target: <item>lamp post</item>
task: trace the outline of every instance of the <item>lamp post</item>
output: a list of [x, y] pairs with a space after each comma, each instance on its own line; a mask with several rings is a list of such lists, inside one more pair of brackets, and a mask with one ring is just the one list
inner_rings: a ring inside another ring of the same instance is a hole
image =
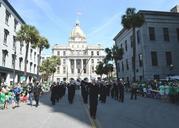
[[13, 87], [15, 84], [14, 85], [15, 82], [15, 65], [16, 55], [16, 51], [15, 49], [13, 56], [13, 62], [14, 60], [13, 67]]
[[[79, 77], [80, 77], [82, 73], [84, 70], [84, 68], [85, 70], [90, 60], [93, 56], [94, 55], [91, 55], [86, 62], [85, 66], [84, 64], [83, 67], [80, 72]], [[90, 78], [91, 76], [90, 70], [91, 71], [89, 68], [90, 72], [89, 70]], [[90, 67], [91, 69], [91, 64]]]

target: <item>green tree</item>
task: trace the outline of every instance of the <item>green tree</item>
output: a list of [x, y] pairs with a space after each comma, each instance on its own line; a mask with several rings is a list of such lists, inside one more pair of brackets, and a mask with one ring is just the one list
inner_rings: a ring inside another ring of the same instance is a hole
[[49, 58], [45, 60], [44, 60], [40, 66], [40, 71], [42, 75], [43, 79], [47, 81], [49, 76], [53, 75], [52, 76], [52, 82], [54, 78], [54, 73], [56, 72], [56, 68], [59, 64], [60, 66], [60, 57], [56, 56], [53, 56]]
[[26, 77], [27, 73], [27, 62], [29, 50], [29, 45], [30, 43], [33, 44], [37, 42], [38, 40], [39, 33], [37, 29], [33, 26], [24, 24], [25, 25], [22, 25], [20, 29], [17, 33], [17, 37], [16, 37], [18, 41], [20, 41], [22, 43], [26, 44], [26, 50], [24, 62], [24, 74]]
[[33, 48], [38, 47], [39, 48], [38, 61], [37, 71], [37, 75], [38, 79], [37, 77], [38, 81], [40, 78], [39, 74], [40, 66], [41, 58], [41, 54], [44, 48], [47, 49], [50, 47], [48, 40], [44, 37], [40, 36], [39, 35], [37, 43], [33, 44]]
[[132, 29], [132, 41], [133, 51], [133, 55], [132, 64], [134, 77], [133, 81], [136, 81], [136, 36], [135, 32], [137, 27], [141, 27], [144, 23], [145, 21], [144, 16], [140, 13], [136, 13], [136, 9], [134, 8], [129, 8], [126, 10], [126, 14], [122, 16], [122, 22], [121, 22], [125, 30], [126, 29]]
[[47, 60], [44, 60], [40, 66], [40, 70], [42, 79], [43, 80], [47, 81], [49, 76], [50, 76], [51, 72], [51, 64], [50, 59], [45, 59]]
[[106, 74], [109, 79], [112, 75], [112, 73], [114, 70], [113, 64], [105, 64], [105, 65], [103, 69], [104, 74]]
[[[108, 61], [113, 61], [114, 60], [116, 67], [116, 72], [118, 68], [117, 61], [122, 59], [123, 55], [123, 48], [118, 48], [118, 47], [114, 45], [112, 49], [108, 48], [105, 49], [106, 55], [106, 57], [104, 59], [104, 63], [107, 64], [110, 62]], [[117, 78], [119, 78], [118, 73], [117, 71], [116, 74]]]

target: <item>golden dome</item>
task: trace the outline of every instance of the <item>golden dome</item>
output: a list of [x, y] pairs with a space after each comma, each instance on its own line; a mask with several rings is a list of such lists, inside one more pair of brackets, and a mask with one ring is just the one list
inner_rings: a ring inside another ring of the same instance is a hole
[[70, 35], [70, 39], [73, 40], [81, 40], [82, 41], [86, 39], [86, 36], [82, 30], [81, 30], [79, 21], [76, 21], [76, 23]]

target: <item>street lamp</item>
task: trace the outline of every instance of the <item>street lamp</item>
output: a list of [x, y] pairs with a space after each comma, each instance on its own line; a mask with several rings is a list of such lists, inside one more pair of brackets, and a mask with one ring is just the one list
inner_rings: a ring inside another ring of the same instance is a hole
[[174, 65], [172, 64], [170, 64], [170, 71], [172, 71], [174, 67]]
[[171, 77], [172, 75], [172, 71], [174, 67], [173, 63], [172, 65], [171, 63], [169, 66], [170, 74]]

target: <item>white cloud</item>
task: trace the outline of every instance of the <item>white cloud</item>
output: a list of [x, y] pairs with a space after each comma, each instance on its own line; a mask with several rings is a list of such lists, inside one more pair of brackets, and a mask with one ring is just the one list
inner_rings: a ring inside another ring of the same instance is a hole
[[50, 20], [57, 26], [61, 29], [63, 29], [65, 26], [65, 28], [69, 28], [69, 24], [68, 26], [64, 21], [59, 18], [59, 16], [55, 15], [55, 13], [53, 9], [47, 1], [43, 0], [32, 0], [35, 4], [36, 6], [40, 8], [42, 12], [46, 15], [49, 20]]
[[26, 22], [29, 21], [30, 21], [30, 24], [37, 24], [37, 23], [39, 16], [36, 12], [35, 14], [35, 10], [33, 8], [29, 8], [30, 1], [24, 0], [19, 0], [13, 1], [15, 0], [9, 0], [9, 1], [12, 5], [17, 11], [20, 15]]
[[100, 35], [100, 33], [102, 33], [112, 27], [114, 22], [118, 21], [119, 22], [121, 17], [121, 13], [116, 13], [118, 14], [115, 14], [111, 17], [103, 24], [100, 26], [95, 28], [95, 30], [94, 30], [90, 33], [88, 35], [89, 39], [91, 37], [97, 36], [95, 35]]

